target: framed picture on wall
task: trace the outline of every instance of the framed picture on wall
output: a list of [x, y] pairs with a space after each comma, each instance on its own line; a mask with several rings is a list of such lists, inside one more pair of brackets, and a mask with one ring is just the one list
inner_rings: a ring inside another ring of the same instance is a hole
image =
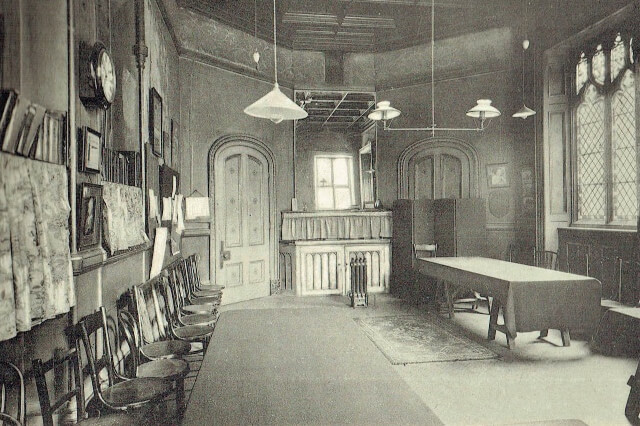
[[171, 167], [176, 170], [180, 169], [179, 168], [179, 124], [176, 120], [172, 119], [171, 122]]
[[151, 144], [153, 153], [157, 156], [162, 157], [163, 153], [163, 130], [162, 98], [155, 88], [151, 88], [149, 100], [149, 141]]
[[102, 186], [89, 183], [82, 183], [80, 189], [80, 196], [78, 200], [77, 231], [77, 241], [78, 251], [100, 245], [102, 222]]
[[100, 172], [102, 152], [102, 138], [100, 133], [86, 126], [85, 125], [82, 129], [80, 148], [81, 152], [79, 157], [80, 161], [80, 170], [86, 172], [98, 173]]
[[169, 166], [170, 167], [172, 167], [171, 143], [171, 140], [168, 132], [163, 132], [163, 156], [165, 164]]
[[507, 163], [501, 163], [497, 164], [487, 164], [487, 179], [489, 188], [502, 188], [510, 186], [509, 180], [508, 165]]

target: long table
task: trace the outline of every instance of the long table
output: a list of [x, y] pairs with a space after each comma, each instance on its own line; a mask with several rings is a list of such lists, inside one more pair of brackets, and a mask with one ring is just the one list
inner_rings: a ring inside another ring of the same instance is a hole
[[[514, 346], [517, 332], [540, 331], [543, 337], [548, 329], [559, 329], [562, 333], [563, 346], [568, 346], [570, 342], [569, 330], [578, 330], [590, 335], [596, 329], [600, 315], [601, 284], [597, 279], [500, 260], [478, 257], [443, 257], [439, 258], [417, 258], [416, 267], [421, 273], [443, 282], [450, 316], [454, 315], [450, 286], [474, 291], [494, 299], [491, 304], [488, 339], [494, 340], [496, 331], [505, 332], [509, 349]], [[498, 325], [498, 315], [501, 307], [503, 311], [504, 324]]]

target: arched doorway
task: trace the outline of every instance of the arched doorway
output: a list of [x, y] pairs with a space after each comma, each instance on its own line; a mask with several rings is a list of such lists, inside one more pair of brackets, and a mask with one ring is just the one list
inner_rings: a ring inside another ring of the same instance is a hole
[[271, 282], [277, 279], [277, 240], [275, 230], [276, 219], [274, 182], [275, 173], [274, 158], [269, 148], [262, 142], [252, 137], [243, 135], [229, 135], [216, 140], [209, 153], [209, 195], [213, 202], [213, 219], [210, 246], [210, 258], [215, 282], [226, 287], [222, 303], [228, 304], [270, 295], [271, 290]]
[[401, 154], [398, 161], [398, 199], [404, 199], [472, 198], [478, 196], [478, 165], [477, 154], [473, 146], [460, 139], [439, 137], [422, 140], [414, 143], [405, 149]]

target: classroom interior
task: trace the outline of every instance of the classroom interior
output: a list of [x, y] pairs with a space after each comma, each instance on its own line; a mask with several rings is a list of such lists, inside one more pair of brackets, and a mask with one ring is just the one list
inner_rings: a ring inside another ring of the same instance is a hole
[[97, 424], [521, 424], [604, 425], [637, 423], [640, 412], [640, 274], [640, 242], [638, 238], [640, 113], [640, 1], [617, 0], [0, 0], [0, 421], [4, 424], [59, 424], [81, 420]]

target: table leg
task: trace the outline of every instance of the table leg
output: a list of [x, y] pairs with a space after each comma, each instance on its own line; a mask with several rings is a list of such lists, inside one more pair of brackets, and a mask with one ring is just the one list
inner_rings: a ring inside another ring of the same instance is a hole
[[454, 317], [454, 311], [453, 300], [449, 285], [449, 284], [446, 280], [444, 283], [444, 288], [446, 296], [446, 300], [449, 317], [449, 319], [455, 318]]
[[516, 336], [511, 336], [509, 332], [508, 331], [504, 334], [506, 335], [507, 345], [510, 350], [515, 348], [515, 340]]
[[540, 338], [544, 338], [548, 336], [548, 329], [544, 329], [540, 331], [539, 339]]
[[495, 340], [496, 330], [498, 323], [498, 318], [500, 306], [496, 299], [494, 298], [491, 304], [490, 313], [489, 325], [488, 336], [488, 340]]
[[563, 346], [566, 347], [570, 346], [570, 336], [569, 329], [566, 328], [561, 330], [561, 334]]

